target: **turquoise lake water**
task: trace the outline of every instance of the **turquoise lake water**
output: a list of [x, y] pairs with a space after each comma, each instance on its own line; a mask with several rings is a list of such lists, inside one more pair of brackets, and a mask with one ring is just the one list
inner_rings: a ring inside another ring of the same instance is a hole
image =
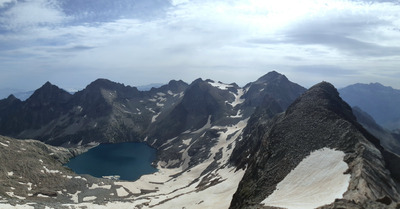
[[79, 174], [88, 174], [100, 178], [103, 176], [119, 175], [121, 180], [126, 180], [133, 181], [139, 179], [142, 175], [154, 173], [158, 170], [150, 164], [156, 159], [156, 150], [143, 143], [120, 143], [116, 144], [101, 144], [98, 146], [89, 150], [89, 151], [71, 159], [69, 163], [65, 164], [75, 172]]

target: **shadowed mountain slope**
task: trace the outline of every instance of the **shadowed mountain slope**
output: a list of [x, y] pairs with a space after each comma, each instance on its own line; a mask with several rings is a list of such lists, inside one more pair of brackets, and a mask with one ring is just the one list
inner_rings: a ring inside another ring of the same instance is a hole
[[390, 87], [384, 86], [380, 83], [362, 84], [357, 84], [348, 86], [339, 90], [341, 97], [348, 103], [352, 106], [357, 106], [368, 113], [375, 119], [377, 123], [385, 128], [392, 130], [400, 129], [400, 90], [394, 89]]

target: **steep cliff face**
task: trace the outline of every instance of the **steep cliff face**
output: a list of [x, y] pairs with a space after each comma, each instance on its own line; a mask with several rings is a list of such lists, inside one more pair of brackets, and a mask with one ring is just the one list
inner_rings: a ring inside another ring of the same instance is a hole
[[[317, 202], [313, 207], [333, 203], [336, 198], [362, 205], [369, 201], [378, 201], [386, 198], [388, 205], [399, 200], [399, 195], [394, 182], [389, 171], [385, 166], [385, 160], [382, 155], [383, 149], [379, 144], [379, 140], [374, 137], [364, 130], [357, 122], [350, 107], [340, 98], [338, 92], [331, 84], [324, 82], [314, 86], [289, 106], [285, 113], [269, 120], [265, 120], [266, 115], [257, 116], [267, 122], [256, 121], [254, 131], [244, 138], [244, 140], [260, 141], [257, 151], [250, 152], [246, 161], [247, 170], [231, 203], [231, 208], [252, 208], [285, 206], [285, 195], [281, 195], [285, 184], [295, 184], [296, 182], [287, 183], [295, 174], [289, 175], [292, 171], [296, 173], [304, 166], [303, 161], [314, 153], [324, 150], [330, 150], [337, 151], [343, 155], [338, 160], [345, 162], [345, 173], [349, 178], [348, 183], [344, 182], [345, 190], [331, 191], [339, 193], [329, 201]], [[316, 186], [316, 182], [302, 179], [309, 184], [304, 187], [290, 188], [294, 190], [301, 188], [306, 193], [307, 189], [319, 187], [329, 192], [331, 188], [323, 180]], [[313, 165], [317, 166], [327, 159], [314, 157], [314, 161], [319, 159], [321, 163], [309, 163], [310, 168], [303, 170], [302, 176], [312, 176], [317, 177], [325, 174], [315, 173], [312, 169]], [[293, 204], [309, 204], [307, 198], [295, 200]], [[243, 165], [243, 161], [239, 161], [238, 167]], [[318, 169], [335, 169], [328, 167]], [[311, 192], [305, 196], [315, 195]], [[236, 159], [234, 154], [231, 159]], [[241, 149], [238, 145], [235, 149]], [[378, 203], [385, 207], [384, 203]], [[248, 126], [253, 126], [249, 122]]]

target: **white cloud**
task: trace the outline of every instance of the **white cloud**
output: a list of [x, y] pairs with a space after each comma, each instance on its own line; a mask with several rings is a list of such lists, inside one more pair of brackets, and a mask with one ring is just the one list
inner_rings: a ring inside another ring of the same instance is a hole
[[60, 9], [57, 1], [53, 0], [28, 0], [24, 1], [18, 2], [12, 7], [9, 10], [5, 11], [0, 20], [0, 24], [11, 30], [18, 30], [23, 29], [27, 27], [36, 27], [41, 25], [52, 24], [52, 25], [57, 24], [63, 23], [67, 18]]
[[15, 0], [0, 0], [0, 8], [5, 7], [7, 4], [14, 3], [17, 1]]
[[171, 4], [174, 6], [181, 5], [179, 4], [184, 4], [189, 2], [189, 0], [171, 0]]
[[[312, 0], [299, 1], [291, 0], [274, 1], [260, 0], [217, 1], [205, 0], [176, 0], [162, 15], [140, 19], [125, 18], [106, 22], [67, 24], [74, 17], [67, 17], [56, 2], [40, 0], [19, 3], [12, 8], [6, 11], [10, 27], [26, 29], [22, 31], [8, 35], [0, 33], [0, 54], [3, 58], [2, 66], [25, 71], [24, 65], [44, 70], [43, 74], [56, 77], [62, 73], [64, 79], [81, 73], [83, 85], [98, 77], [105, 77], [132, 85], [160, 82], [166, 82], [170, 79], [185, 79], [188, 83], [198, 77], [210, 78], [228, 83], [236, 81], [242, 85], [257, 78], [270, 70], [275, 69], [299, 79], [295, 81], [303, 85], [312, 85], [321, 79], [340, 83], [351, 82], [350, 75], [359, 74], [364, 80], [379, 81], [387, 85], [393, 85], [399, 59], [400, 35], [400, 6], [390, 2], [378, 3], [368, 3], [359, 1], [333, 0], [322, 1]], [[36, 11], [40, 16], [31, 17], [29, 11]], [[310, 75], [322, 66], [321, 74]], [[309, 66], [311, 70], [306, 70], [304, 66]], [[348, 72], [345, 76], [340, 72]]]

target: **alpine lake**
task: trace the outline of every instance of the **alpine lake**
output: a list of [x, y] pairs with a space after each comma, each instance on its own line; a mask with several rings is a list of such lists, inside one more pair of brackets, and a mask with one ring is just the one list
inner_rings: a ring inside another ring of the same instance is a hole
[[140, 178], [142, 175], [151, 174], [158, 170], [151, 164], [156, 158], [157, 151], [144, 143], [130, 143], [106, 144], [101, 144], [93, 148], [86, 152], [71, 159], [66, 165], [68, 167], [78, 174], [88, 174], [100, 178], [107, 178], [134, 181]]

